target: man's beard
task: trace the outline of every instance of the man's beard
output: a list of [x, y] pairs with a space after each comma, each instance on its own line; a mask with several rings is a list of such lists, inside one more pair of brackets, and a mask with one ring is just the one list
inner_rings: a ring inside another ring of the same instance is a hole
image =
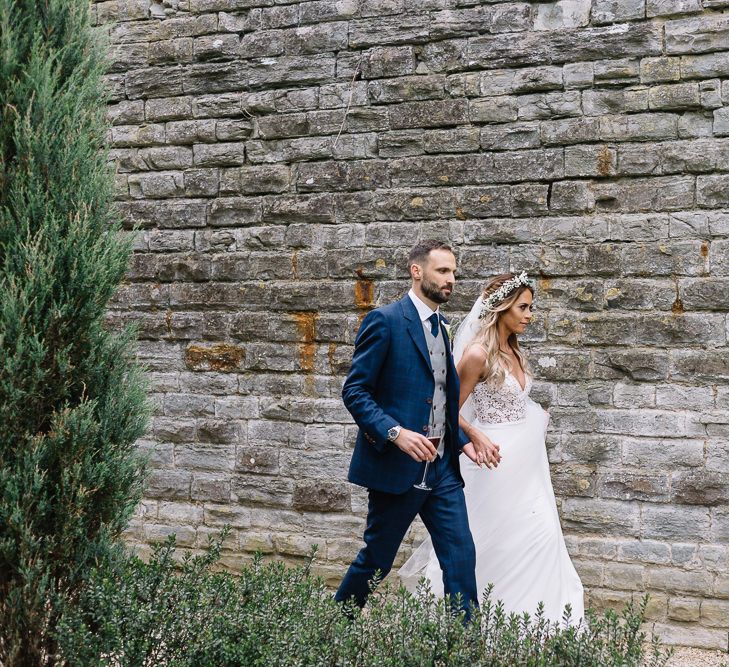
[[435, 282], [430, 281], [426, 278], [423, 278], [421, 285], [421, 289], [424, 295], [432, 301], [439, 304], [447, 303], [450, 295], [444, 295]]

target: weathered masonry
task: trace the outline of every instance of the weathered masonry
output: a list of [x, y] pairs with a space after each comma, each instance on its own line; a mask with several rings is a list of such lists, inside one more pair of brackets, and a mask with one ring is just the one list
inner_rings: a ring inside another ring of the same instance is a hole
[[94, 4], [96, 19], [110, 34], [113, 64], [110, 76], [113, 157], [118, 169], [118, 204], [127, 222], [141, 226], [133, 266], [109, 317], [142, 323], [141, 355], [152, 371], [156, 412], [145, 447], [154, 448], [154, 475], [128, 539], [144, 546], [176, 531], [180, 545], [197, 550], [226, 522], [233, 526], [225, 559], [232, 565], [257, 550], [295, 560], [319, 543], [319, 569], [335, 582], [359, 546], [366, 495], [344, 481], [355, 429], [338, 396], [358, 324], [366, 310], [400, 296], [407, 285], [403, 256], [416, 237], [445, 237], [458, 247], [461, 279], [448, 313], [457, 319], [471, 305], [483, 280], [497, 271], [526, 269], [539, 279], [539, 316], [526, 343], [539, 379], [535, 397], [551, 410], [550, 459], [568, 544], [594, 607], [618, 605], [645, 590], [652, 592], [650, 617], [666, 640], [726, 649], [729, 620], [729, 350], [727, 346], [729, 259], [729, 0], [561, 0], [557, 2], [478, 2], [474, 0], [115, 0]]

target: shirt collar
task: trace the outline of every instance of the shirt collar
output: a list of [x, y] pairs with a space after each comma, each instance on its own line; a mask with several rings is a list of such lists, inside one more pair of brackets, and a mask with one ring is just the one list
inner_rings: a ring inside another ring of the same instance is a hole
[[420, 318], [423, 322], [427, 320], [434, 312], [439, 314], [439, 307], [434, 311], [417, 296], [412, 288], [411, 288], [408, 295], [417, 309]]

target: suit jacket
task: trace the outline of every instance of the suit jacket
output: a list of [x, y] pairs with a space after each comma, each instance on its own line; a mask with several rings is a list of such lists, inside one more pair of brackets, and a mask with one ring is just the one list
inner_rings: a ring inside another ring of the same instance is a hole
[[[410, 297], [406, 296], [399, 301], [369, 312], [363, 321], [357, 334], [351, 368], [343, 386], [342, 395], [344, 403], [359, 427], [359, 431], [350, 465], [348, 478], [350, 482], [369, 488], [389, 493], [404, 493], [422, 476], [424, 463], [415, 461], [387, 439], [387, 431], [395, 425], [427, 435], [428, 426], [435, 384], [422, 322]], [[458, 426], [459, 381], [452, 355], [447, 354], [447, 422], [445, 446], [451, 450], [450, 460], [460, 478], [458, 455], [468, 440]], [[446, 321], [441, 315], [440, 334], [446, 337], [446, 348], [451, 350], [444, 325]]]

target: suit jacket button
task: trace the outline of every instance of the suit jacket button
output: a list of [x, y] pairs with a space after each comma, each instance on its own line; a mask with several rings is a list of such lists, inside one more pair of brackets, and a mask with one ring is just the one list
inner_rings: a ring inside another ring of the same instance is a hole
[[425, 401], [428, 404], [432, 404], [432, 399], [430, 398], [426, 398]]
[[422, 428], [423, 431], [427, 432], [428, 428], [427, 424], [426, 426], [425, 424]]

